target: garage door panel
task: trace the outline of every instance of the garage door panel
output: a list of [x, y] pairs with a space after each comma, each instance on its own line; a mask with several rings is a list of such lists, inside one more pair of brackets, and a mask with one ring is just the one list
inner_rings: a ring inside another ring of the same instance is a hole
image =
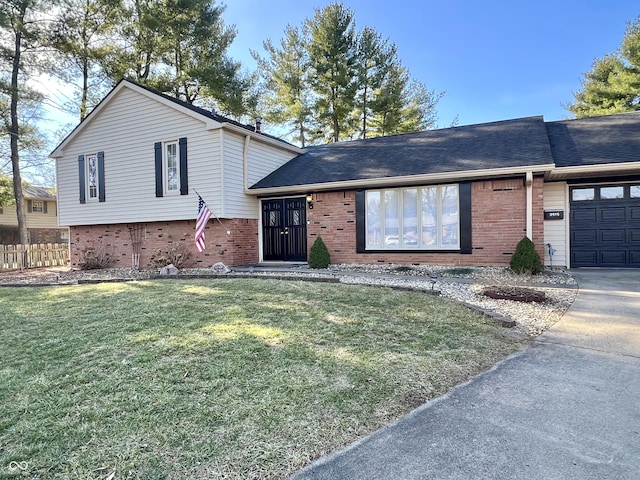
[[585, 264], [596, 265], [598, 257], [596, 250], [573, 250], [571, 253], [572, 260], [572, 264]]
[[624, 250], [603, 250], [599, 252], [600, 262], [599, 262], [601, 266], [617, 266], [626, 264], [626, 260], [627, 252]]
[[639, 221], [640, 223], [640, 206], [634, 207], [636, 206], [629, 207], [628, 218], [628, 219], [632, 221]]
[[640, 245], [640, 228], [632, 228], [630, 229], [629, 230], [629, 241], [632, 242], [638, 242]]
[[594, 208], [583, 208], [578, 210], [572, 210], [571, 217], [572, 221], [579, 222], [595, 222], [597, 219], [597, 210]]
[[604, 244], [613, 243], [619, 244], [625, 242], [626, 236], [626, 229], [603, 229], [599, 231], [599, 241]]
[[597, 229], [585, 229], [583, 230], [576, 230], [571, 232], [572, 243], [573, 242], [580, 244], [589, 244], [597, 242]]
[[626, 211], [625, 207], [611, 207], [607, 208], [601, 208], [600, 211], [599, 220], [602, 222], [621, 222], [625, 221], [625, 217]]
[[633, 250], [629, 252], [629, 262], [631, 266], [640, 267], [640, 250]]

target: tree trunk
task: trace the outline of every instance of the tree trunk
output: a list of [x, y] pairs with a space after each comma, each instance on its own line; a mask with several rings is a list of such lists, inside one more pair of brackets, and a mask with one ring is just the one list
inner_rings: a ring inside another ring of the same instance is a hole
[[15, 29], [15, 44], [11, 79], [10, 128], [10, 145], [14, 192], [16, 203], [16, 209], [18, 222], [19, 240], [21, 244], [28, 244], [28, 234], [24, 209], [24, 203], [20, 170], [19, 151], [19, 146], [18, 142], [19, 138], [18, 103], [19, 99], [18, 82], [18, 75], [20, 67], [20, 62], [22, 43], [22, 34], [23, 22], [25, 15], [26, 4], [24, 2], [20, 14], [19, 23]]

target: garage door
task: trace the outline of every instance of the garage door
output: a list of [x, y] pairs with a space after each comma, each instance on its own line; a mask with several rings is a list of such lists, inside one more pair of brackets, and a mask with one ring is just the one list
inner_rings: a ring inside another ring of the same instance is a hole
[[571, 267], [640, 267], [640, 183], [625, 185], [597, 185], [570, 187], [570, 211]]

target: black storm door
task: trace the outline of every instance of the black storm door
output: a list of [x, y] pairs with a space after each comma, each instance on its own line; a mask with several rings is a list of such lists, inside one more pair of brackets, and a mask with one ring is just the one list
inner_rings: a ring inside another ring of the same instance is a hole
[[295, 198], [263, 200], [262, 204], [263, 261], [307, 261], [306, 220], [306, 201], [304, 197]]

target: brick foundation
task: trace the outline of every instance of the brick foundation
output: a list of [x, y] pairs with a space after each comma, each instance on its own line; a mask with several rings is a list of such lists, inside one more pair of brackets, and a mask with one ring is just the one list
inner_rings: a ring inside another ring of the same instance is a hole
[[[206, 268], [218, 262], [222, 262], [229, 266], [252, 264], [258, 262], [258, 221], [250, 219], [222, 219], [224, 227], [212, 218], [205, 229], [206, 241], [206, 248], [202, 253], [198, 253], [194, 244], [195, 220], [189, 221], [159, 222], [135, 224], [140, 229], [140, 269], [152, 269], [157, 267], [152, 261], [152, 256], [157, 249], [166, 250], [179, 244], [190, 254], [190, 266]], [[88, 246], [101, 247], [115, 256], [114, 268], [131, 268], [133, 248], [130, 230], [131, 224], [114, 224], [110, 225], [76, 226], [70, 227], [70, 248], [71, 254], [70, 263], [72, 268], [77, 268], [82, 259], [82, 251]], [[228, 229], [231, 235], [226, 235]]]
[[[472, 183], [472, 243], [473, 249], [471, 254], [407, 252], [399, 253], [356, 253], [356, 218], [355, 191], [333, 192], [325, 192], [314, 194], [314, 208], [308, 211], [308, 243], [310, 247], [318, 236], [322, 237], [330, 252], [332, 263], [348, 263], [371, 264], [382, 263], [493, 266], [508, 265], [516, 245], [526, 235], [526, 190], [523, 177], [514, 179], [480, 181]], [[534, 178], [533, 195], [533, 223], [532, 236], [537, 249], [542, 259], [544, 246], [543, 233], [543, 177]]]

